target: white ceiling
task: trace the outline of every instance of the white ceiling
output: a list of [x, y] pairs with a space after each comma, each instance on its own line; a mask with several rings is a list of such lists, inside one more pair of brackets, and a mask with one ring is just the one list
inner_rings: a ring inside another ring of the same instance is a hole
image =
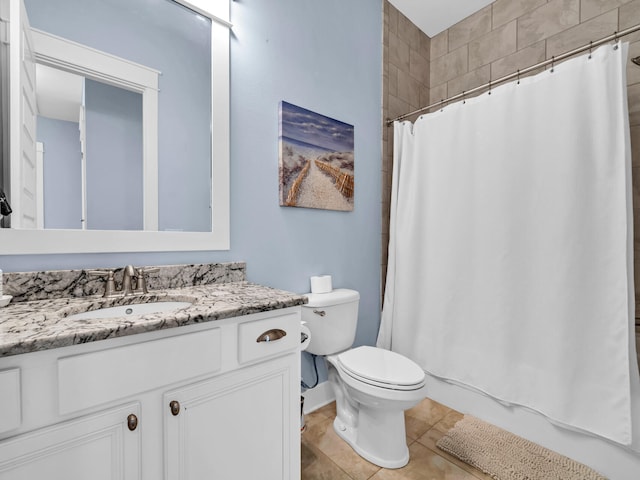
[[389, 0], [391, 4], [423, 31], [428, 37], [433, 37], [463, 19], [490, 4], [494, 0]]
[[83, 81], [83, 77], [57, 69], [40, 64], [36, 64], [36, 81], [37, 89], [36, 96], [37, 100], [38, 114], [44, 117], [75, 122], [79, 122], [80, 106], [82, 103]]

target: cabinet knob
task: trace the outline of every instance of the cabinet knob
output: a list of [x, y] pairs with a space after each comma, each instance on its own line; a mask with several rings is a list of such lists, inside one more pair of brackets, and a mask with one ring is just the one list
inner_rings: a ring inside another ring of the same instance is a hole
[[179, 414], [180, 410], [180, 404], [179, 402], [174, 400], [175, 401], [171, 401], [169, 405], [170, 407], [171, 412], [173, 416], [177, 416]]
[[259, 336], [256, 340], [257, 343], [264, 342], [269, 342], [281, 339], [287, 334], [285, 330], [279, 329], [272, 329], [265, 332]]
[[136, 415], [134, 414], [130, 414], [127, 418], [127, 425], [130, 431], [135, 431], [138, 425], [138, 419]]

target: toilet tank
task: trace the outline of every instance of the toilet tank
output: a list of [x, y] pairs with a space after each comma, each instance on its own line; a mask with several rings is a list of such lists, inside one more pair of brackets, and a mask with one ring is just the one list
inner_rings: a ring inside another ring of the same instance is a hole
[[343, 289], [336, 289], [328, 293], [319, 294], [307, 293], [308, 303], [302, 306], [302, 319], [310, 330], [310, 343], [305, 351], [318, 355], [329, 355], [349, 349], [354, 342], [356, 331], [358, 315], [359, 293], [353, 290]]

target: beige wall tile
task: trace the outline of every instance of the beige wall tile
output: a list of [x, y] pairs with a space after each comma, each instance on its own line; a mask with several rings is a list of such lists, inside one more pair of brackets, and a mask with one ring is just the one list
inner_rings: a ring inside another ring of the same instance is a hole
[[420, 108], [425, 107], [430, 103], [430, 90], [427, 85], [423, 84], [420, 91]]
[[431, 56], [431, 40], [426, 34], [422, 33], [420, 37], [421, 42], [420, 49], [419, 53], [428, 60], [430, 60]]
[[612, 10], [564, 31], [547, 39], [547, 58], [564, 53], [573, 49], [587, 44], [593, 40], [597, 40], [613, 33], [618, 29], [618, 10]]
[[398, 69], [394, 64], [389, 64], [388, 69], [388, 90], [387, 94], [389, 95], [398, 96]]
[[516, 47], [517, 39], [516, 21], [514, 20], [469, 43], [469, 70], [474, 70], [483, 65], [486, 65], [497, 59], [501, 58], [513, 53], [518, 49]]
[[581, 0], [580, 18], [581, 22], [597, 16], [610, 10], [615, 9], [627, 3], [632, 0]]
[[445, 30], [431, 38], [430, 47], [430, 60], [434, 61], [433, 60], [448, 53], [448, 35], [449, 31]]
[[430, 95], [429, 104], [433, 104], [443, 99], [447, 98], [447, 82], [438, 86], [430, 89]]
[[[545, 41], [541, 41], [507, 56], [494, 61], [491, 65], [491, 74], [492, 78], [497, 79], [501, 77], [515, 72], [519, 69], [523, 69], [545, 60], [546, 48]], [[530, 75], [543, 70], [542, 68], [531, 73]]]
[[479, 37], [492, 30], [491, 4], [456, 24], [449, 29], [448, 44], [449, 51], [454, 50], [460, 47], [474, 39]]
[[449, 81], [447, 88], [447, 93], [449, 97], [456, 95], [461, 92], [470, 90], [486, 83], [491, 79], [491, 66], [488, 64]]
[[636, 126], [640, 126], [640, 84], [636, 84], [628, 87], [627, 91], [628, 95], [629, 116], [630, 126], [634, 127]]
[[545, 0], [497, 0], [492, 4], [493, 8], [493, 19], [492, 24], [493, 28], [500, 26], [548, 2]]
[[[634, 0], [620, 7], [619, 12], [619, 30], [623, 30], [640, 23], [640, 0]], [[625, 41], [634, 42], [640, 40], [640, 33], [638, 32], [625, 37]]]
[[629, 44], [629, 50], [627, 64], [627, 81], [628, 85], [632, 85], [640, 82], [640, 66], [634, 64], [630, 59], [640, 55], [640, 41]]
[[415, 24], [414, 24], [406, 17], [402, 13], [398, 13], [398, 36], [413, 49], [418, 50], [420, 49], [420, 38], [421, 32]]
[[445, 55], [437, 58], [431, 62], [430, 75], [430, 87], [432, 88], [458, 76], [466, 73], [468, 69], [468, 47], [466, 45]]
[[407, 72], [399, 70], [398, 73], [398, 98], [408, 103], [410, 109], [414, 109], [419, 107], [420, 99], [420, 82], [414, 78]]
[[424, 58], [418, 51], [411, 49], [410, 52], [409, 72], [414, 78], [418, 80], [422, 83], [429, 83], [429, 74], [430, 68], [428, 59]]
[[550, 0], [549, 2], [526, 14], [518, 18], [518, 49], [520, 49], [552, 36], [579, 23], [579, 0]]
[[398, 35], [390, 33], [389, 36], [389, 63], [396, 66], [401, 70], [408, 71], [409, 69], [409, 53], [410, 49], [408, 44], [401, 40]]
[[[640, 168], [640, 126], [635, 126], [630, 128], [631, 143], [632, 153], [632, 164], [635, 173], [636, 168]], [[640, 209], [640, 203], [636, 203], [634, 198], [634, 206]], [[634, 173], [634, 181], [636, 181], [636, 176]], [[640, 230], [640, 224], [639, 227], [639, 232]], [[640, 178], [637, 179], [640, 181]]]
[[388, 115], [389, 119], [397, 117], [406, 113], [411, 110], [409, 104], [405, 101], [395, 96], [389, 95], [389, 106]]
[[[640, 206], [640, 168], [634, 167], [632, 170], [632, 186], [633, 202], [635, 213]], [[634, 232], [634, 252], [640, 251], [640, 226], [637, 221], [639, 220], [638, 215], [634, 214], [634, 221], [635, 225]], [[637, 256], [636, 261], [637, 263]]]
[[390, 32], [397, 34], [398, 32], [398, 18], [400, 14], [398, 10], [394, 7], [387, 1], [384, 1], [385, 5], [388, 9], [388, 15], [384, 15], [387, 17]]

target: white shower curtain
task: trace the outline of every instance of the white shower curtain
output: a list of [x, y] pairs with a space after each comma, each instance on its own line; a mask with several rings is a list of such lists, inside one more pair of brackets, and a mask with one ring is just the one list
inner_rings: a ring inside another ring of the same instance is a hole
[[625, 444], [631, 444], [631, 388], [637, 388], [638, 374], [630, 375], [634, 302], [633, 284], [631, 180], [625, 69], [627, 47], [606, 45], [588, 55], [565, 62], [535, 76], [496, 88], [492, 92], [421, 117], [413, 124], [396, 122], [388, 275], [378, 345], [408, 356], [433, 375], [475, 388], [502, 401], [529, 407], [557, 422]]

